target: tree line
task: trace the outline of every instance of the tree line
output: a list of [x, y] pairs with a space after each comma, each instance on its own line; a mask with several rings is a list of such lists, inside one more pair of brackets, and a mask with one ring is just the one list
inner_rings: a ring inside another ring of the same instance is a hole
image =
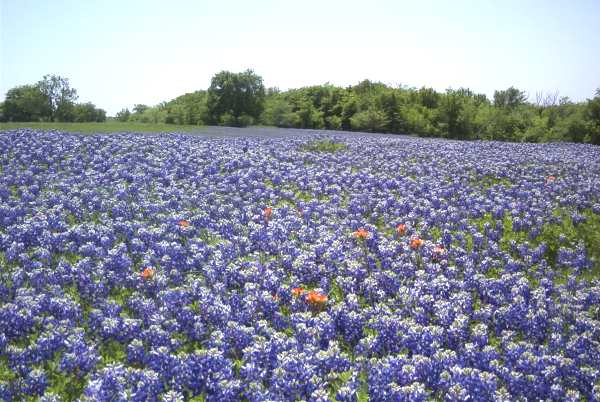
[[0, 103], [0, 121], [29, 122], [103, 122], [107, 119], [105, 110], [98, 108], [92, 103], [76, 103], [78, 97], [76, 89], [70, 87], [69, 79], [54, 75], [45, 75], [41, 80], [34, 84], [23, 85], [12, 88], [7, 92], [4, 102]]
[[[382, 83], [365, 80], [353, 86], [343, 87], [326, 84], [282, 91], [276, 88], [265, 88], [262, 78], [251, 70], [238, 73], [222, 71], [212, 77], [210, 88], [182, 95], [170, 101], [153, 106], [138, 104], [131, 110], [123, 109], [114, 117], [120, 121], [129, 122], [207, 125], [245, 126], [257, 124], [280, 127], [416, 134], [420, 136], [470, 140], [490, 140], [540, 142], [557, 141], [586, 142], [600, 145], [600, 89], [596, 91], [594, 98], [581, 102], [573, 102], [567, 97], [560, 97], [558, 93], [537, 93], [532, 100], [525, 92], [513, 87], [495, 91], [492, 98], [465, 88], [437, 91], [432, 88], [393, 87]], [[5, 120], [7, 99], [4, 108]]]

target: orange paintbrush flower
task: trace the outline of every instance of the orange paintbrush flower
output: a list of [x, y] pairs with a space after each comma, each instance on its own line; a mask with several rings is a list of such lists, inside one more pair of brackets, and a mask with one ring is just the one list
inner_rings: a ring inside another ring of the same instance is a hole
[[353, 232], [353, 236], [356, 238], [361, 239], [365, 239], [368, 237], [369, 233], [368, 231], [363, 228], [359, 228], [357, 231]]
[[184, 219], [180, 220], [179, 220], [177, 224], [179, 224], [177, 225], [183, 228], [186, 228], [190, 226], [190, 222]]
[[154, 275], [155, 271], [154, 269], [150, 267], [147, 267], [142, 271], [141, 276], [144, 280], [151, 279]]
[[268, 207], [263, 210], [263, 215], [266, 221], [268, 221], [272, 215], [273, 211], [271, 207]]
[[412, 238], [410, 242], [410, 247], [413, 249], [417, 249], [422, 246], [423, 242], [423, 240], [418, 237], [414, 237], [416, 238]]
[[406, 233], [407, 229], [406, 224], [400, 223], [402, 224], [398, 224], [396, 228], [396, 233], [397, 231], [398, 235], [402, 236]]
[[300, 287], [294, 287], [296, 288], [292, 288], [291, 292], [293, 296], [297, 297], [301, 296], [304, 292], [304, 289]]
[[323, 306], [327, 303], [328, 299], [327, 295], [321, 293], [316, 291], [309, 291], [306, 296], [306, 300], [311, 306], [315, 307], [319, 307]]
[[436, 245], [433, 250], [432, 258], [437, 261], [437, 260], [442, 258], [446, 253], [446, 251], [444, 247], [440, 245]]

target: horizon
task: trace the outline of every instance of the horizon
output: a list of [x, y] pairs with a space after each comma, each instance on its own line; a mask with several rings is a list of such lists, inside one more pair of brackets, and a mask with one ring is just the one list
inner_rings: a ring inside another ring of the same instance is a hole
[[[155, 105], [186, 93], [207, 89], [213, 75], [223, 70], [238, 72], [250, 68], [263, 77], [265, 87], [277, 87], [282, 90], [328, 83], [345, 88], [366, 79], [394, 86], [431, 87], [439, 91], [464, 87], [492, 98], [493, 92], [513, 86], [527, 93], [531, 102], [537, 92], [558, 93], [576, 102], [592, 98], [600, 80], [595, 74], [600, 70], [600, 43], [595, 39], [600, 33], [596, 22], [600, 16], [600, 3], [592, 1], [569, 2], [565, 1], [519, 3], [512, 1], [501, 4], [464, 1], [452, 4], [436, 1], [423, 5], [380, 1], [366, 7], [357, 2], [335, 2], [286, 5], [273, 1], [250, 3], [231, 1], [218, 5], [207, 2], [183, 2], [167, 5], [156, 2], [140, 2], [92, 4], [63, 1], [52, 2], [26, 1], [13, 4], [0, 0], [0, 95], [3, 100], [9, 88], [37, 82], [47, 73], [66, 77], [79, 94], [79, 102], [92, 102], [112, 117], [120, 110], [138, 104]], [[120, 12], [110, 14], [105, 12], [112, 9]]]

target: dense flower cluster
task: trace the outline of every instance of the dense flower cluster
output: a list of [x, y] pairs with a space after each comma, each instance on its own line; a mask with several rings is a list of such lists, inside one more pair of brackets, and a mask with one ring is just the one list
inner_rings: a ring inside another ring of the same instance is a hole
[[348, 147], [329, 154], [304, 145], [324, 135], [283, 138], [206, 138], [189, 135], [78, 135], [17, 129], [0, 133], [0, 400], [181, 401], [200, 396], [209, 401], [264, 400], [358, 401], [479, 400], [600, 400], [600, 265], [594, 258], [600, 245], [592, 242], [600, 219], [600, 148], [588, 145], [471, 143], [397, 137], [329, 136]]

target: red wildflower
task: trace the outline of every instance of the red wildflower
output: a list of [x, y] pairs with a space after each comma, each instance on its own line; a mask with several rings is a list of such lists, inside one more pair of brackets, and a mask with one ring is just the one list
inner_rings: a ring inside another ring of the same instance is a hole
[[291, 292], [293, 296], [297, 297], [301, 296], [304, 292], [304, 289], [300, 287], [296, 287], [292, 289]]
[[181, 228], [186, 228], [190, 226], [190, 222], [184, 219], [177, 221], [178, 226], [183, 227]]
[[145, 267], [141, 274], [141, 277], [146, 280], [151, 279], [154, 275], [155, 271], [154, 269], [150, 267]]
[[434, 260], [438, 260], [437, 259], [442, 257], [446, 252], [445, 248], [444, 247], [440, 245], [436, 245], [433, 250], [433, 254], [432, 256]]
[[363, 240], [367, 238], [369, 233], [368, 232], [368, 231], [363, 228], [359, 228], [357, 231], [353, 232], [353, 236], [356, 238], [360, 239], [364, 239]]
[[405, 224], [401, 223], [402, 224], [398, 224], [396, 228], [396, 233], [397, 231], [398, 235], [403, 236], [406, 232], [407, 228]]
[[272, 215], [273, 211], [271, 207], [268, 207], [263, 210], [263, 215], [266, 221], [270, 221], [269, 220]]
[[551, 183], [555, 181], [556, 179], [556, 177], [552, 175], [551, 175], [547, 177], [546, 182], [547, 183]]
[[410, 247], [413, 249], [417, 249], [423, 245], [423, 240], [418, 237], [415, 237], [410, 240]]
[[323, 306], [327, 303], [328, 299], [327, 295], [321, 293], [316, 291], [309, 291], [306, 296], [306, 300], [311, 306], [315, 307], [319, 307]]

